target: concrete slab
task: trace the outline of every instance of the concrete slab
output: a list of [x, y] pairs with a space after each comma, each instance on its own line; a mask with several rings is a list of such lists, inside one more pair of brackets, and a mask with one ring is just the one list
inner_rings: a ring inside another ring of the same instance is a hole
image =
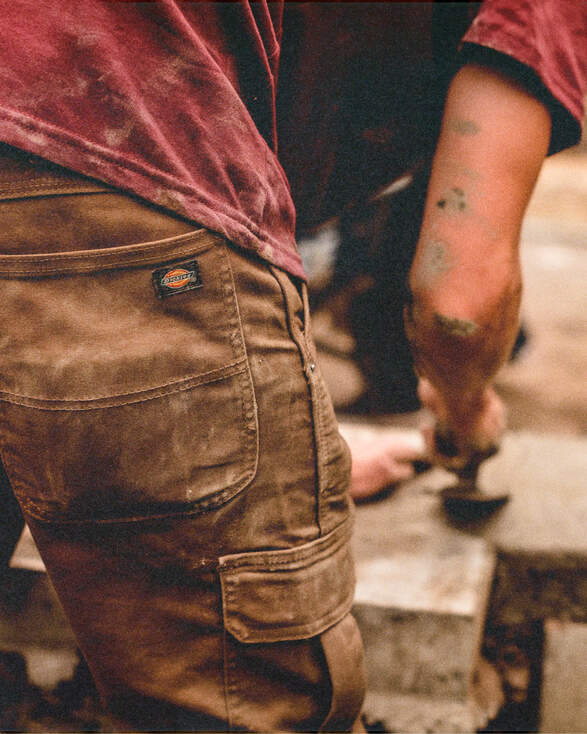
[[31, 571], [42, 572], [46, 570], [28, 526], [25, 526], [10, 561], [10, 567], [13, 568], [23, 569]]
[[563, 561], [572, 557], [587, 558], [587, 535], [584, 530], [587, 525], [587, 440], [583, 438], [551, 436], [520, 432], [506, 436], [502, 449], [494, 459], [488, 461], [481, 469], [480, 484], [490, 489], [508, 489], [511, 493], [511, 501], [501, 512], [497, 513], [486, 522], [470, 528], [472, 532], [494, 544], [501, 551], [513, 554], [539, 554]]
[[407, 734], [421, 734], [429, 732], [435, 734], [469, 734], [485, 726], [487, 722], [487, 716], [477, 708], [473, 701], [463, 702], [449, 699], [405, 694], [385, 694], [369, 691], [365, 703], [367, 723], [378, 723], [386, 731]]
[[42, 573], [19, 570], [10, 570], [3, 580], [0, 598], [0, 651], [17, 651], [26, 658], [29, 682], [45, 689], [51, 689], [60, 681], [71, 677], [79, 659], [75, 639], [47, 575]]
[[70, 680], [73, 676], [80, 659], [77, 649], [68, 647], [55, 649], [42, 646], [24, 644], [20, 643], [2, 642], [0, 648], [3, 652], [18, 652], [23, 656], [26, 662], [28, 683], [47, 691], [53, 690], [61, 681]]
[[[365, 643], [368, 680], [368, 694], [365, 709], [368, 718], [382, 721], [387, 730], [411, 732], [436, 731], [472, 731], [487, 722], [488, 717], [473, 702], [471, 691], [494, 568], [494, 554], [484, 540], [452, 532], [429, 533], [426, 522], [411, 522], [412, 502], [407, 494], [405, 504], [401, 499], [403, 488], [385, 500], [361, 505], [357, 511], [354, 541], [354, 549], [357, 568], [357, 585], [354, 610]], [[382, 427], [368, 428], [354, 425], [342, 427], [346, 435], [352, 432], [366, 440], [368, 432], [389, 431]], [[427, 493], [422, 499], [433, 505], [437, 499]], [[418, 438], [408, 432], [407, 438]]]
[[368, 543], [362, 543], [360, 534], [356, 537], [357, 585], [354, 611], [364, 639], [370, 690], [419, 694], [467, 699], [479, 647], [494, 564], [493, 557], [483, 540], [468, 538], [442, 540], [413, 533], [404, 533], [399, 528], [374, 556]]
[[540, 732], [587, 732], [587, 624], [578, 624], [548, 619], [545, 625], [545, 640], [541, 702], [541, 715]]
[[360, 530], [355, 539], [358, 583], [353, 611], [361, 631], [365, 648], [368, 688], [364, 711], [369, 719], [382, 722], [385, 730], [408, 732], [470, 732], [485, 725], [495, 712], [495, 706], [476, 705], [471, 686], [477, 665], [494, 563], [493, 555], [482, 540], [471, 538], [430, 538], [416, 533], [390, 532], [376, 550], [374, 540], [382, 534], [364, 536], [366, 526], [359, 519]]
[[396, 537], [434, 538], [440, 544], [465, 538], [482, 540], [495, 550], [498, 557], [497, 582], [492, 599], [492, 616], [496, 624], [512, 625], [552, 616], [587, 623], [587, 439], [510, 432], [505, 438], [500, 453], [484, 464], [480, 473], [480, 486], [489, 491], [507, 489], [512, 497], [505, 506], [483, 519], [463, 520], [447, 515], [438, 493], [456, 480], [451, 474], [440, 469], [434, 469], [401, 486], [387, 497], [360, 507], [357, 514], [356, 549], [358, 560], [398, 553]]
[[352, 609], [361, 630], [365, 646], [369, 691], [383, 693], [410, 693], [436, 697], [450, 697], [456, 700], [466, 700], [470, 691], [470, 682], [477, 656], [479, 639], [476, 619], [471, 617], [443, 615], [436, 616], [432, 613], [413, 613], [365, 604], [358, 604]]
[[[366, 642], [369, 680], [368, 715], [388, 705], [386, 722], [391, 730], [414, 731], [459, 731], [476, 711], [470, 688], [492, 572], [493, 551], [498, 559], [490, 617], [495, 624], [515, 624], [556, 614], [582, 620], [587, 613], [587, 538], [584, 531], [587, 519], [587, 441], [528, 434], [507, 434], [501, 452], [481, 469], [480, 486], [488, 491], [506, 489], [512, 494], [509, 503], [483, 520], [464, 520], [449, 516], [443, 507], [439, 492], [456, 479], [450, 474], [436, 468], [404, 484], [384, 498], [358, 507], [354, 540], [358, 574], [356, 611]], [[403, 704], [405, 696], [423, 699], [416, 708]]]

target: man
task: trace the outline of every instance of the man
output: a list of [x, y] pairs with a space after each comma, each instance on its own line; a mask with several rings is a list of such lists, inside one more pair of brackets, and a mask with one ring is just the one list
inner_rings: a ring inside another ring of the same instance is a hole
[[[278, 3], [187, 3], [171, 0], [152, 3], [2, 0], [0, 139], [6, 144], [2, 151], [0, 446], [1, 460], [100, 690], [125, 727], [152, 730], [358, 730], [364, 684], [360, 638], [352, 616], [353, 574], [350, 550], [349, 457], [316, 363], [302, 269], [294, 244], [294, 209], [276, 151], [276, 81], [283, 7]], [[438, 459], [459, 467], [489, 451], [502, 429], [501, 405], [488, 385], [511, 343], [519, 294], [517, 239], [522, 213], [552, 136], [550, 107], [503, 74], [477, 62], [464, 65], [450, 87], [411, 284], [414, 298], [407, 318], [427, 396], [439, 420], [430, 445]], [[518, 25], [491, 17], [503, 4], [489, 2], [476, 30], [495, 43]], [[578, 118], [585, 73], [573, 44], [566, 51], [579, 77], [566, 102], [565, 120]], [[581, 13], [562, 3], [578, 27]], [[526, 7], [525, 25], [541, 21]], [[539, 4], [555, 14], [561, 3]]]

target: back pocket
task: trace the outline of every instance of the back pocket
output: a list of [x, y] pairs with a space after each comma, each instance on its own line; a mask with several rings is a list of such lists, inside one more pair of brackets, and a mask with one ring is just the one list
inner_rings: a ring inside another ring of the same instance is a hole
[[257, 421], [254, 395], [226, 243], [221, 238], [202, 230], [152, 243], [90, 251], [0, 257], [0, 350], [1, 452], [15, 492], [27, 512], [41, 520], [68, 522], [135, 520], [205, 511], [229, 500], [250, 483], [255, 474], [257, 461]]

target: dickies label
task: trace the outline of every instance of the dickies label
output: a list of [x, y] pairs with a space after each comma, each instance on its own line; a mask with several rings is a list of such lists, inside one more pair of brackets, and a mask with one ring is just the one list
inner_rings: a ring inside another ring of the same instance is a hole
[[163, 298], [180, 293], [202, 287], [203, 285], [197, 260], [189, 260], [191, 261], [176, 264], [155, 270], [152, 275], [152, 279], [155, 292], [158, 298]]

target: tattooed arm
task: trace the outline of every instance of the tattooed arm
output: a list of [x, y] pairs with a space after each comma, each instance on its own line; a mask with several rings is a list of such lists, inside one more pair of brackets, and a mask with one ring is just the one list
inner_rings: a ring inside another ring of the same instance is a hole
[[421, 398], [436, 414], [438, 432], [452, 437], [456, 451], [453, 464], [464, 463], [474, 452], [487, 450], [503, 428], [503, 408], [490, 386], [492, 377], [507, 358], [517, 333], [521, 280], [518, 246], [522, 219], [550, 141], [550, 116], [544, 105], [508, 78], [488, 68], [467, 64], [453, 79], [446, 102], [441, 132], [435, 154], [424, 217], [409, 281], [414, 300], [405, 317], [421, 381]]

